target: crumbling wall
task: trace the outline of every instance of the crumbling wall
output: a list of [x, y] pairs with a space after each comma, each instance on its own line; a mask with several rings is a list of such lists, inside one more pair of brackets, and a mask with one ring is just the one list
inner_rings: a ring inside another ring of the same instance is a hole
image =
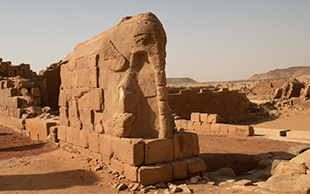
[[181, 90], [178, 94], [173, 93], [169, 94], [169, 105], [171, 110], [173, 114], [177, 115], [180, 119], [190, 119], [191, 112], [198, 112], [205, 113], [216, 114], [220, 115], [222, 122], [241, 121], [243, 120], [255, 118], [256, 106], [247, 99], [246, 94], [240, 93], [237, 91], [229, 91], [226, 89], [220, 91], [208, 90], [203, 90], [203, 89], [198, 92], [191, 90]]
[[41, 114], [41, 107], [45, 106], [46, 102], [47, 90], [44, 76], [38, 75], [30, 69], [30, 64], [11, 65], [11, 62], [6, 62], [1, 59], [0, 64], [0, 121], [4, 124], [9, 126], [16, 130], [23, 130], [25, 123], [25, 119], [35, 117]]
[[46, 88], [47, 88], [46, 93], [46, 105], [52, 108], [58, 108], [59, 94], [60, 87], [61, 83], [60, 74], [60, 61], [59, 63], [55, 63], [46, 68], [46, 70], [42, 71], [40, 71], [39, 75], [41, 75], [45, 78]]

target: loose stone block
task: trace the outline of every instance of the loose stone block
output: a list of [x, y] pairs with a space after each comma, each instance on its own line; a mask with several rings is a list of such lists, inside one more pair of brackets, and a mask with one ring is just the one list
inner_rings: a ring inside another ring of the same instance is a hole
[[187, 177], [187, 170], [188, 172], [187, 166], [188, 168], [187, 162], [183, 161], [177, 161], [169, 163], [172, 165], [173, 169], [173, 178], [176, 179], [183, 179]]
[[206, 171], [206, 166], [204, 162], [201, 158], [197, 157], [193, 157], [195, 158], [184, 159], [183, 161], [187, 162], [188, 166], [188, 173], [190, 174], [199, 172], [203, 172]]
[[191, 115], [191, 120], [190, 118], [191, 121], [200, 122], [200, 113], [198, 112], [192, 112]]
[[166, 164], [160, 164], [162, 165], [143, 166], [138, 169], [138, 182], [144, 185], [148, 185], [155, 184], [159, 182], [168, 182], [173, 180], [173, 170], [172, 165]]
[[133, 182], [137, 182], [138, 180], [138, 168], [140, 167], [134, 166], [129, 165], [127, 164], [122, 165], [124, 166], [124, 176], [128, 179]]
[[95, 152], [95, 153], [99, 153], [99, 134], [97, 133], [89, 133], [88, 136], [89, 150]]
[[26, 131], [30, 132], [30, 138], [34, 140], [41, 141], [46, 141], [46, 137], [49, 135], [49, 131], [50, 127], [55, 126], [57, 123], [54, 121], [50, 120], [32, 119], [27, 119], [26, 122]]
[[193, 156], [193, 147], [192, 137], [190, 133], [187, 133], [181, 132], [179, 133], [174, 133], [173, 141], [174, 149], [174, 158], [175, 160], [180, 159], [191, 157]]
[[137, 166], [142, 165], [144, 161], [144, 142], [139, 138], [125, 138], [111, 137], [110, 142], [111, 149], [114, 154], [113, 157], [119, 158], [118, 159], [118, 160], [128, 164], [130, 165]]
[[173, 160], [173, 143], [171, 139], [152, 139], [150, 140], [145, 140], [145, 164], [154, 164], [164, 162], [169, 162]]

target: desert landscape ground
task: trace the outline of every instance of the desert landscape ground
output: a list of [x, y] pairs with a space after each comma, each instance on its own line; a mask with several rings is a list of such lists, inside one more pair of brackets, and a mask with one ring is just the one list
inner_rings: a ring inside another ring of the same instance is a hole
[[265, 74], [255, 75], [247, 80], [220, 82], [197, 83], [191, 78], [166, 79], [165, 64], [167, 38], [162, 24], [154, 14], [149, 12], [131, 17], [125, 17], [114, 27], [76, 46], [72, 52], [59, 62], [51, 65], [37, 75], [28, 64], [12, 65], [10, 61], [0, 60], [0, 193], [196, 193], [310, 193], [310, 94], [309, 67], [298, 67], [271, 71]]

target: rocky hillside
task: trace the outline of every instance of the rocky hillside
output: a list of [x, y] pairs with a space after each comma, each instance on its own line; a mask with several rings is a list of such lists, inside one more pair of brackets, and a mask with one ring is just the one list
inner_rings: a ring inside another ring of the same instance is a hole
[[292, 67], [284, 69], [277, 69], [270, 71], [266, 73], [258, 74], [256, 74], [249, 78], [248, 80], [277, 80], [282, 79], [287, 80], [291, 78], [296, 78], [300, 80], [305, 79], [310, 79], [310, 66], [298, 66], [296, 67]]
[[186, 77], [187, 78], [167, 78], [167, 84], [175, 85], [184, 84], [193, 84], [197, 83], [196, 81], [190, 78]]

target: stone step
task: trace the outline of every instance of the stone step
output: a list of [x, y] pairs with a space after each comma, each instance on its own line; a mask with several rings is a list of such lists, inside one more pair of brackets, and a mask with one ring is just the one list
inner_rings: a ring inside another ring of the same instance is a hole
[[254, 134], [257, 135], [273, 136], [285, 136], [283, 137], [287, 136], [287, 132], [291, 130], [287, 129], [276, 129], [260, 128], [254, 128]]

